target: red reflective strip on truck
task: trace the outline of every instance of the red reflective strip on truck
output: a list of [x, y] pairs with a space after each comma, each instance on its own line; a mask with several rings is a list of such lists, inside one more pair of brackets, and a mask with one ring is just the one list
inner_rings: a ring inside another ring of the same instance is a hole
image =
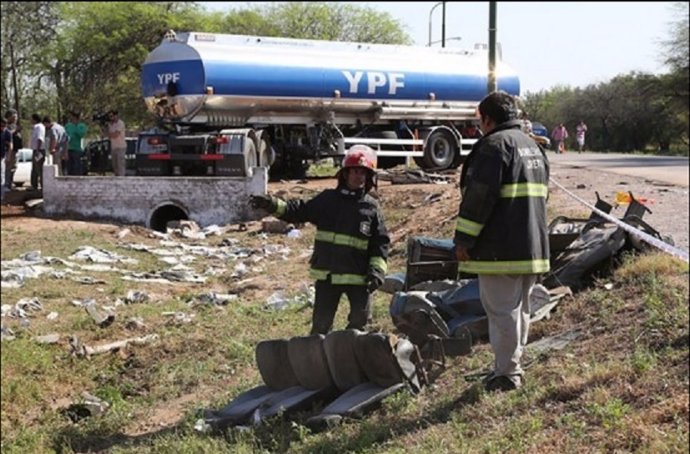
[[148, 155], [148, 159], [153, 160], [170, 160], [171, 158], [170, 154], [166, 153], [156, 153], [154, 154], [150, 154]]
[[221, 154], [204, 154], [200, 156], [201, 161], [202, 160], [221, 160], [223, 159], [223, 155]]

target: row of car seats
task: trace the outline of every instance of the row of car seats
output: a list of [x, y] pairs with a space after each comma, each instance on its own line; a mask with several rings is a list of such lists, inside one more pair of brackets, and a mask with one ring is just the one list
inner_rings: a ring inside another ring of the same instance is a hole
[[410, 341], [390, 334], [365, 332], [356, 330], [333, 331], [325, 336], [319, 334], [282, 339], [266, 340], [258, 343], [256, 349], [256, 362], [264, 384], [243, 392], [220, 410], [204, 410], [203, 417], [206, 424], [217, 431], [233, 425], [257, 424], [265, 418], [280, 414], [287, 415], [293, 412], [307, 410], [325, 405], [321, 411], [307, 419], [306, 424], [313, 429], [318, 430], [335, 425], [345, 417], [359, 417], [377, 405], [386, 397], [405, 388], [415, 392], [419, 391], [420, 383], [417, 374], [416, 348]]

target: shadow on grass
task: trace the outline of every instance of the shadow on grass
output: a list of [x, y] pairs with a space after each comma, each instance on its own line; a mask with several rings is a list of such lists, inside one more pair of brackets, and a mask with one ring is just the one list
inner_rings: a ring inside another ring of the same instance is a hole
[[[357, 432], [347, 438], [339, 439], [328, 438], [318, 443], [309, 445], [309, 452], [327, 453], [334, 452], [358, 452], [374, 443], [384, 443], [392, 438], [396, 438], [419, 431], [419, 430], [433, 425], [445, 423], [451, 419], [452, 414], [460, 410], [464, 407], [476, 403], [484, 392], [482, 382], [473, 384], [462, 392], [460, 396], [449, 402], [437, 406], [422, 420], [416, 418], [395, 422], [393, 429], [388, 425], [381, 425], [379, 421], [362, 421]], [[338, 430], [337, 427], [330, 430]]]
[[55, 435], [52, 447], [57, 454], [71, 452], [83, 452], [88, 453], [95, 452], [109, 452], [110, 449], [116, 446], [127, 447], [150, 446], [152, 441], [156, 438], [174, 433], [182, 429], [184, 422], [180, 421], [178, 424], [155, 431], [133, 436], [120, 433], [101, 433], [97, 430], [84, 433], [78, 426], [69, 426], [60, 431]]

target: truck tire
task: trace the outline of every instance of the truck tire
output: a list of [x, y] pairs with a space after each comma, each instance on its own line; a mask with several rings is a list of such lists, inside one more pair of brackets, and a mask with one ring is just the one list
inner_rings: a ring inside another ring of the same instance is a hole
[[250, 178], [253, 174], [253, 168], [258, 166], [256, 147], [253, 140], [252, 141], [249, 137], [245, 137], [243, 154], [244, 160], [244, 175]]
[[463, 156], [460, 152], [459, 154], [458, 152], [451, 166], [452, 169], [456, 169], [461, 165], [463, 164], [467, 156]]
[[270, 140], [266, 137], [262, 137], [259, 142], [259, 149], [258, 153], [259, 161], [258, 166], [269, 168], [274, 163], [275, 159], [275, 153], [272, 148], [270, 144]]
[[257, 154], [258, 158], [258, 166], [263, 167], [270, 168], [275, 160], [275, 153], [271, 145], [269, 133], [263, 130], [260, 130], [256, 132], [258, 146], [258, 150]]
[[456, 138], [448, 129], [437, 129], [431, 133], [425, 145], [424, 156], [422, 163], [425, 170], [443, 170], [451, 168], [459, 152]]

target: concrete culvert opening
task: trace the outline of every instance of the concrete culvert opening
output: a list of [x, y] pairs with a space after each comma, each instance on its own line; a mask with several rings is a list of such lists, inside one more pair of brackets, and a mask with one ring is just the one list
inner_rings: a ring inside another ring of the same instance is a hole
[[149, 225], [151, 229], [165, 233], [168, 222], [178, 220], [189, 220], [187, 213], [183, 209], [176, 205], [172, 204], [168, 204], [159, 207], [154, 210], [151, 215]]

